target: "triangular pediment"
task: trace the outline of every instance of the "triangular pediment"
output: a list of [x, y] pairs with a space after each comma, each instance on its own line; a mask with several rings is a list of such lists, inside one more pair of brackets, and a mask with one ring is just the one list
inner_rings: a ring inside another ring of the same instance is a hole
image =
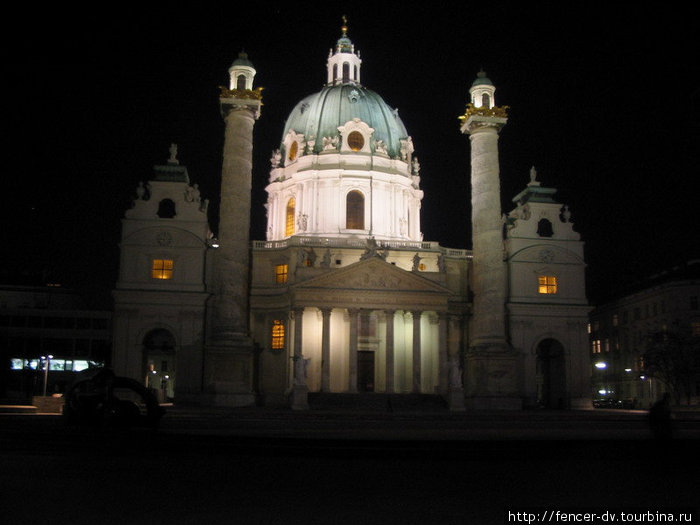
[[304, 305], [338, 303], [366, 304], [375, 307], [395, 307], [399, 305], [417, 305], [426, 306], [431, 305], [437, 309], [446, 306], [450, 291], [445, 287], [413, 272], [404, 270], [384, 261], [379, 257], [373, 257], [336, 270], [331, 270], [324, 274], [295, 284], [290, 287], [293, 297], [293, 302]]

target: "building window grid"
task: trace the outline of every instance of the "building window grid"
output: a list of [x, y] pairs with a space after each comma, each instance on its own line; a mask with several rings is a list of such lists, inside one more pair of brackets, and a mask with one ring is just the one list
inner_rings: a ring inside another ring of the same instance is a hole
[[286, 284], [288, 281], [288, 264], [275, 265], [275, 284]]
[[167, 280], [172, 279], [173, 276], [174, 264], [173, 260], [169, 259], [153, 259], [152, 263], [151, 272], [151, 277], [154, 279]]
[[285, 326], [282, 320], [273, 320], [271, 330], [271, 348], [274, 350], [280, 350], [284, 349], [285, 345]]
[[557, 280], [556, 276], [538, 276], [538, 292], [541, 294], [557, 294]]

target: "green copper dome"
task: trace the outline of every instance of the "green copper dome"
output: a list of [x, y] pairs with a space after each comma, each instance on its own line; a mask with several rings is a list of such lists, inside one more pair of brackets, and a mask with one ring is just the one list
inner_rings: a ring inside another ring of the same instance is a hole
[[473, 81], [472, 86], [483, 85], [493, 85], [493, 84], [490, 79], [486, 76], [486, 73], [482, 70], [477, 74], [477, 78]]
[[314, 153], [322, 151], [322, 138], [327, 137], [339, 137], [338, 127], [343, 125], [357, 117], [374, 129], [372, 140], [383, 142], [390, 157], [400, 157], [401, 140], [409, 138], [405, 126], [399, 117], [397, 110], [391, 109], [378, 94], [353, 82], [339, 85], [327, 85], [318, 93], [308, 96], [298, 103], [289, 116], [282, 137], [283, 141], [290, 130], [304, 135], [307, 141], [315, 140]]

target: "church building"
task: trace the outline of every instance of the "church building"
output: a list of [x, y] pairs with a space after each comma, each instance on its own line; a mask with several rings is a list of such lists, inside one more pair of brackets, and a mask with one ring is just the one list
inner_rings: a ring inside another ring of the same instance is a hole
[[583, 244], [572, 226], [570, 210], [555, 200], [556, 189], [541, 186], [534, 167], [508, 213], [501, 211], [498, 153], [499, 130], [507, 123], [507, 109], [496, 105], [494, 84], [481, 71], [473, 83], [459, 130], [470, 139], [471, 159], [473, 250], [452, 249], [422, 238], [421, 227], [421, 169], [410, 134], [395, 110], [361, 82], [361, 59], [344, 28], [327, 61], [326, 81], [321, 90], [299, 101], [290, 113], [269, 163], [266, 240], [249, 240], [254, 125], [261, 113], [261, 88], [254, 88], [255, 68], [242, 52], [230, 68], [230, 84], [219, 97], [225, 125], [219, 232], [213, 237], [207, 219], [207, 203], [178, 160], [175, 145], [166, 164], [154, 167], [153, 179], [139, 186], [134, 204], [123, 219], [119, 278], [115, 291], [113, 361], [116, 374], [138, 379], [160, 391], [163, 398], [218, 406], [287, 405], [299, 410], [309, 409], [309, 393], [352, 394], [361, 392], [440, 395], [453, 411], [467, 408], [516, 409], [527, 407], [586, 408], [591, 402]]

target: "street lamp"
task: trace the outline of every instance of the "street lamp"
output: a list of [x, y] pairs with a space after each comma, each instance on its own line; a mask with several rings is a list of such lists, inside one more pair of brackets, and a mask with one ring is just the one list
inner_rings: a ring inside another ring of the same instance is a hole
[[44, 376], [43, 391], [44, 398], [47, 394], [47, 389], [48, 373], [50, 365], [50, 362], [53, 357], [53, 355], [48, 355], [46, 356], [42, 356], [42, 359], [45, 360]]

